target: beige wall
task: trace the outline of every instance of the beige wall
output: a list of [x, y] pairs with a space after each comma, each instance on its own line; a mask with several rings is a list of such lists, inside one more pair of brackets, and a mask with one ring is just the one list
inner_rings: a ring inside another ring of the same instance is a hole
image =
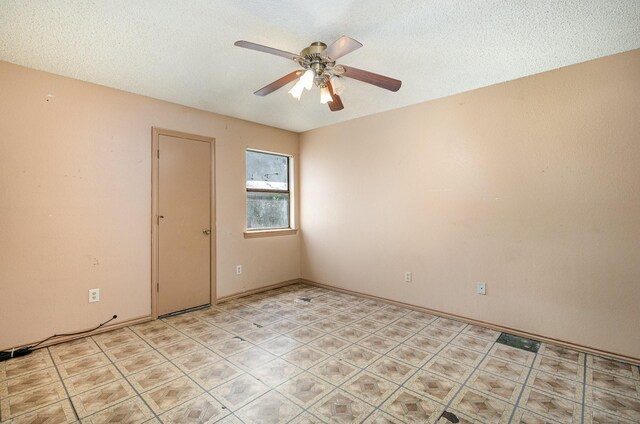
[[[307, 132], [301, 135], [302, 278], [438, 310], [621, 354], [640, 358], [640, 175], [640, 51], [634, 51], [474, 91]], [[476, 281], [487, 282], [487, 296], [475, 295]], [[413, 283], [403, 283], [404, 271], [413, 271]]]
[[[0, 349], [36, 340], [54, 333], [86, 328], [117, 314], [120, 321], [150, 315], [150, 230], [151, 126], [216, 137], [217, 288], [219, 297], [299, 277], [299, 236], [245, 239], [244, 150], [249, 147], [298, 155], [298, 134], [193, 109], [0, 62]], [[101, 288], [101, 302], [88, 305], [88, 288]], [[243, 264], [243, 275], [235, 276], [235, 264]]]

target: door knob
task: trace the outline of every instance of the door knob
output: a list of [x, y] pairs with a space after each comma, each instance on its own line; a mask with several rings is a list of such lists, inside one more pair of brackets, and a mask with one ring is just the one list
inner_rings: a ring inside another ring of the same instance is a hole
[[202, 234], [209, 235], [211, 234], [211, 230], [209, 229], [204, 229], [202, 232], [204, 233]]

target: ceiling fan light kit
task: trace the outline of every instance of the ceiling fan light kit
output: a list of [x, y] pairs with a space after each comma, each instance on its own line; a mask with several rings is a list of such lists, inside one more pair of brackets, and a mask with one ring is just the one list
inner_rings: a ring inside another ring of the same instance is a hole
[[345, 86], [341, 79], [345, 77], [354, 79], [392, 91], [398, 91], [401, 86], [401, 81], [381, 75], [350, 67], [336, 64], [337, 59], [361, 47], [361, 43], [349, 37], [343, 36], [329, 46], [322, 42], [315, 42], [301, 51], [299, 55], [265, 46], [241, 40], [233, 44], [237, 46], [280, 56], [294, 61], [305, 70], [294, 71], [258, 90], [254, 94], [264, 96], [273, 92], [293, 81], [298, 80], [288, 92], [298, 101], [305, 89], [310, 91], [313, 86], [320, 88], [320, 102], [328, 105], [331, 111], [343, 110], [344, 106], [339, 96], [344, 92]]

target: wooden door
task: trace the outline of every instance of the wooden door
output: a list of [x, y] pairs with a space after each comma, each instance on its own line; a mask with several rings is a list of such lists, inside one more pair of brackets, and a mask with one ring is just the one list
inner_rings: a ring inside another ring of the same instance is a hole
[[211, 199], [212, 193], [211, 168], [211, 143], [187, 138], [159, 134], [158, 139], [158, 273], [158, 297], [157, 308], [158, 316], [207, 304], [211, 302]]

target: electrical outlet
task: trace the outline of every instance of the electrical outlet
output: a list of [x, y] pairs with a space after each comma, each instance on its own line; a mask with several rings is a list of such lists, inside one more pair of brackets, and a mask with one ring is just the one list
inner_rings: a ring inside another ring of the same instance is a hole
[[100, 300], [100, 289], [98, 288], [94, 288], [96, 289], [89, 289], [89, 303], [99, 302]]
[[241, 275], [242, 273], [242, 265], [237, 265], [236, 268], [236, 275]]
[[483, 282], [478, 282], [477, 285], [477, 294], [484, 295], [486, 294], [486, 284]]
[[412, 272], [405, 272], [404, 279], [405, 282], [408, 283], [412, 282]]

